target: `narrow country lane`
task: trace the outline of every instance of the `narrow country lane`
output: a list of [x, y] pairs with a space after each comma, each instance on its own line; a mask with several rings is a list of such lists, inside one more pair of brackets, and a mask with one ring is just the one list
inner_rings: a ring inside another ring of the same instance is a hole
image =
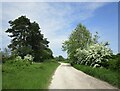
[[116, 89], [116, 88], [105, 82], [97, 79], [86, 74], [81, 71], [77, 70], [74, 68], [69, 65], [71, 64], [65, 63], [61, 63], [61, 64], [57, 69], [52, 79], [52, 81], [49, 87], [49, 89]]

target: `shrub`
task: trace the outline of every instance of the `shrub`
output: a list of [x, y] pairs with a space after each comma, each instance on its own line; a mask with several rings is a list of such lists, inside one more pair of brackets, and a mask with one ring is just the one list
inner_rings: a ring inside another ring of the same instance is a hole
[[[23, 69], [28, 66], [32, 64], [33, 62], [33, 57], [32, 56], [28, 54], [28, 55], [25, 56], [23, 60], [20, 56], [18, 56], [12, 60], [6, 61], [3, 65], [3, 71], [2, 69], [3, 72], [16, 71], [17, 69], [15, 68], [22, 69]], [[9, 69], [8, 67], [9, 65]], [[10, 66], [11, 66], [11, 67], [10, 68]]]
[[9, 64], [13, 66], [21, 67], [30, 65], [30, 62], [26, 60], [20, 58], [22, 57], [18, 56], [13, 60], [10, 60], [5, 63], [8, 64], [9, 66]]
[[79, 64], [88, 65], [93, 67], [100, 66], [105, 66], [106, 62], [107, 62], [109, 57], [111, 56], [112, 52], [110, 49], [111, 48], [109, 48], [104, 44], [106, 43], [99, 43], [101, 44], [97, 43], [95, 44], [94, 44], [90, 46], [86, 49], [81, 50], [80, 47], [78, 50], [77, 48], [77, 53], [75, 55], [78, 59], [77, 63]]
[[112, 55], [112, 57], [108, 63], [109, 67], [108, 68], [112, 70], [119, 71], [120, 71], [120, 55], [116, 54], [118, 55]]
[[27, 54], [28, 55], [24, 56], [24, 60], [27, 61], [29, 61], [32, 65], [34, 57], [31, 56], [33, 55]]
[[19, 69], [23, 69], [30, 65], [30, 62], [26, 61], [23, 60], [18, 57], [13, 60], [6, 61], [2, 66], [2, 72], [14, 72], [18, 70]]

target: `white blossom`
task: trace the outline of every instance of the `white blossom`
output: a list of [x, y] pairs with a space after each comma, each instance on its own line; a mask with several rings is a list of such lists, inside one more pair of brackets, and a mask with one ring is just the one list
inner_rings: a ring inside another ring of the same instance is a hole
[[80, 47], [78, 50], [77, 48], [77, 53], [75, 55], [78, 59], [78, 61], [80, 64], [91, 65], [94, 67], [98, 66], [99, 64], [97, 63], [101, 63], [104, 59], [104, 61], [108, 61], [108, 59], [103, 57], [110, 56], [111, 56], [112, 52], [111, 49], [106, 46], [105, 43], [99, 43], [91, 45], [86, 49], [81, 50]]
[[16, 58], [17, 62], [19, 60], [21, 60], [21, 58], [22, 57], [18, 56]]

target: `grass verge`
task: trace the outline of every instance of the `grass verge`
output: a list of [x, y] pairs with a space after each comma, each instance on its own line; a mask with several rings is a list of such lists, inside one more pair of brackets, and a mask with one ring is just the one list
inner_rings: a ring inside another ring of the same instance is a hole
[[46, 61], [48, 62], [38, 63], [33, 63], [32, 65], [25, 67], [19, 68], [15, 66], [6, 64], [3, 64], [3, 77], [2, 80], [3, 78], [2, 82], [3, 81], [2, 85], [3, 87], [1, 88], [6, 89], [47, 89], [50, 83], [51, 78], [55, 70], [59, 65], [57, 62], [53, 61]]
[[82, 71], [87, 74], [100, 79], [105, 81], [113, 85], [114, 86], [118, 87], [119, 89], [120, 87], [120, 79], [118, 79], [120, 75], [118, 72], [112, 71], [108, 69], [102, 68], [93, 68], [88, 66], [76, 64], [72, 66], [77, 69]]

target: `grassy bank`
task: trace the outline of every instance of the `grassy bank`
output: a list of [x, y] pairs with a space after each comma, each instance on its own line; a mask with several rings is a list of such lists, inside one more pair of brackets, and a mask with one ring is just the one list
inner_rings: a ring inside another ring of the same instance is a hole
[[3, 64], [3, 89], [44, 89], [48, 88], [48, 86], [50, 82], [52, 76], [55, 70], [58, 66], [59, 64], [57, 62], [53, 61], [46, 61], [48, 62], [38, 63], [33, 63], [32, 65], [25, 67], [20, 67], [20, 68], [16, 66], [5, 64]]
[[112, 71], [108, 69], [102, 68], [93, 68], [88, 66], [75, 64], [74, 66], [73, 64], [73, 67], [84, 72], [85, 73], [100, 79], [105, 81], [119, 88], [120, 88], [120, 82], [119, 84], [120, 80], [119, 78], [118, 80], [119, 75], [118, 72]]

